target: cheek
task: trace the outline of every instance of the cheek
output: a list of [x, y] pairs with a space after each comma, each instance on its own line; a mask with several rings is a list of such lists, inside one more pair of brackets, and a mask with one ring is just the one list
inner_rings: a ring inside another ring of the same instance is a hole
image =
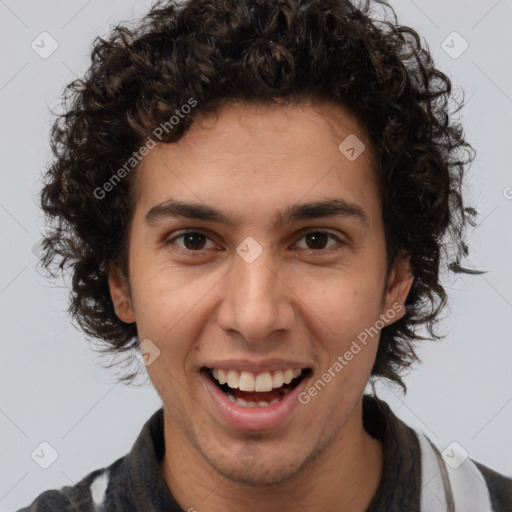
[[153, 341], [160, 349], [165, 357], [176, 361], [175, 355], [184, 354], [191, 348], [190, 341], [198, 338], [198, 331], [201, 326], [201, 321], [199, 317], [204, 308], [205, 294], [218, 280], [207, 278], [195, 278], [188, 273], [178, 272], [168, 268], [160, 266], [151, 269], [141, 270], [133, 281], [134, 308], [138, 332], [140, 339], [147, 338]]
[[379, 276], [359, 271], [355, 267], [334, 272], [321, 278], [317, 275], [303, 276], [300, 280], [300, 285], [297, 289], [297, 295], [302, 298], [305, 315], [308, 310], [308, 316], [318, 324], [322, 326], [336, 344], [343, 340], [355, 337], [366, 328], [374, 325], [379, 316], [380, 312], [382, 293], [382, 282]]

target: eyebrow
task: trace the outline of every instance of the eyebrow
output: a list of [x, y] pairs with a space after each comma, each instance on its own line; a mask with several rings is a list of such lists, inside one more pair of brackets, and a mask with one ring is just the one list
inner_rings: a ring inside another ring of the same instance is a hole
[[[367, 228], [369, 223], [367, 215], [360, 206], [342, 199], [330, 199], [327, 200], [295, 204], [279, 212], [276, 216], [274, 226], [279, 227], [303, 220], [332, 217], [352, 218]], [[179, 217], [219, 223], [229, 227], [237, 227], [240, 223], [234, 220], [221, 210], [204, 204], [184, 202], [178, 200], [171, 199], [152, 207], [147, 213], [145, 219], [147, 224], [152, 225], [162, 219]]]

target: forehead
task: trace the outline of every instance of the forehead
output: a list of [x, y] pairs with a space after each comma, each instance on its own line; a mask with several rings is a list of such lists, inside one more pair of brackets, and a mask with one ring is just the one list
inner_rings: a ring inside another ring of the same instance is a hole
[[[366, 204], [366, 208], [375, 209], [379, 201], [373, 167], [373, 156], [366, 133], [356, 119], [340, 106], [326, 103], [305, 103], [293, 106], [242, 104], [225, 106], [214, 113], [198, 117], [185, 136], [175, 143], [159, 145], [148, 154], [136, 172], [136, 185], [137, 209], [148, 210], [156, 204], [172, 198], [215, 206], [239, 216], [267, 215], [275, 218], [276, 207], [332, 197], [341, 198], [348, 202]], [[369, 211], [369, 218], [376, 212]]]

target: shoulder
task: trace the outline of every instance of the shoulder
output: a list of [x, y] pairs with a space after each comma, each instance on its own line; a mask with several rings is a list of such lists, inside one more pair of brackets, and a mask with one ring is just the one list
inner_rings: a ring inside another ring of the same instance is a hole
[[422, 504], [426, 507], [435, 503], [442, 503], [442, 510], [474, 510], [489, 512], [512, 512], [512, 479], [500, 474], [469, 458], [467, 453], [456, 443], [452, 443], [442, 451], [435, 446], [421, 431], [416, 431], [421, 451], [422, 480], [426, 483], [422, 490]]
[[[160, 472], [160, 462], [165, 450], [163, 430], [163, 408], [160, 408], [147, 420], [128, 454], [118, 459], [109, 466], [91, 472], [75, 485], [47, 491], [39, 495], [28, 507], [22, 508], [17, 512], [39, 512], [52, 511], [95, 512], [99, 510], [121, 510], [125, 512], [134, 512], [138, 510], [152, 510], [153, 501], [166, 499], [168, 504], [174, 506], [170, 492]], [[166, 509], [171, 510], [170, 506]]]
[[[386, 510], [453, 510], [487, 512], [512, 512], [512, 477], [503, 475], [470, 458], [462, 446], [454, 442], [448, 444], [439, 439], [435, 444], [422, 431], [410, 427], [394, 414], [388, 404], [373, 396], [365, 396], [363, 403], [363, 420], [366, 431], [383, 442], [384, 452], [384, 473], [374, 509], [381, 510], [382, 495], [386, 494], [386, 504], [394, 504], [395, 508], [386, 507]], [[401, 505], [404, 495], [409, 500], [407, 508]], [[407, 489], [407, 497], [405, 495], [403, 488]], [[387, 487], [392, 487], [392, 491], [388, 491]]]
[[499, 473], [489, 468], [482, 464], [475, 462], [476, 466], [484, 478], [490, 494], [493, 508], [495, 511], [504, 512], [512, 512], [512, 476], [509, 477]]
[[63, 511], [68, 509], [66, 508], [70, 503], [68, 499], [60, 490], [48, 490], [39, 495], [30, 505], [18, 510], [18, 512], [40, 512]]
[[103, 503], [106, 498], [107, 486], [110, 490], [118, 484], [120, 473], [122, 473], [123, 464], [126, 458], [126, 456], [117, 460], [111, 465], [105, 468], [95, 470], [87, 475], [79, 482], [73, 486], [65, 486], [59, 489], [48, 490], [37, 496], [33, 502], [28, 506], [18, 510], [17, 512], [44, 512], [75, 511], [79, 510], [84, 512], [97, 510], [97, 506]]

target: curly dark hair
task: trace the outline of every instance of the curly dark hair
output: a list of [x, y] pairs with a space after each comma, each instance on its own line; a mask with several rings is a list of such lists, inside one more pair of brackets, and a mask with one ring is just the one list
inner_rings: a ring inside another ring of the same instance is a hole
[[[475, 272], [460, 266], [469, 249], [464, 241], [468, 223], [474, 225], [475, 210], [463, 205], [462, 179], [475, 153], [466, 141], [459, 121], [454, 118], [464, 101], [454, 99], [450, 79], [435, 67], [428, 47], [413, 29], [399, 25], [394, 11], [386, 1], [376, 1], [385, 14], [378, 20], [369, 2], [356, 6], [347, 0], [189, 0], [185, 2], [158, 2], [137, 26], [117, 25], [106, 39], [95, 38], [90, 67], [83, 78], [68, 84], [63, 97], [64, 112], [58, 116], [52, 130], [53, 162], [46, 174], [41, 203], [48, 222], [42, 265], [53, 276], [71, 269], [70, 313], [87, 335], [104, 341], [102, 352], [118, 354], [138, 347], [136, 324], [125, 324], [116, 316], [108, 288], [108, 271], [114, 263], [127, 275], [127, 237], [134, 205], [132, 193], [134, 171], [125, 168], [143, 144], [154, 139], [156, 128], [166, 123], [184, 105], [194, 100], [196, 106], [160, 138], [163, 143], [174, 143], [185, 134], [199, 114], [215, 110], [232, 101], [294, 104], [313, 99], [338, 103], [350, 111], [366, 130], [376, 156], [375, 170], [380, 188], [389, 270], [399, 254], [408, 255], [414, 281], [406, 302], [406, 315], [383, 329], [372, 375], [392, 380], [404, 387], [400, 372], [418, 359], [414, 346], [419, 340], [440, 339], [437, 329], [440, 313], [448, 298], [439, 278], [445, 263], [452, 272]], [[122, 381], [131, 381], [135, 374], [123, 375]], [[428, 336], [419, 335], [420, 326], [426, 328]], [[110, 182], [108, 198], [103, 198], [105, 187]]]

